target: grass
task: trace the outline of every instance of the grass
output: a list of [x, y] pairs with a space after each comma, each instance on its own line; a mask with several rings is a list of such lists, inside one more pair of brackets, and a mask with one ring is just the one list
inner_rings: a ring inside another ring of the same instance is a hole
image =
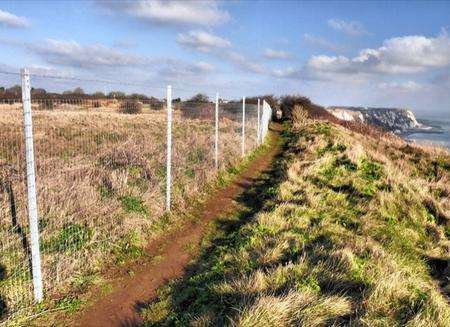
[[[450, 326], [448, 270], [433, 263], [448, 262], [450, 253], [448, 230], [450, 222], [449, 172], [446, 168], [450, 160], [449, 154], [442, 150], [408, 146], [398, 139], [386, 136], [382, 140], [353, 132], [335, 124], [307, 120], [296, 122], [282, 135], [290, 140], [284, 154], [273, 165], [272, 170], [261, 176], [256, 185], [239, 198], [237, 211], [221, 219], [202, 244], [198, 260], [191, 265], [182, 279], [171, 281], [159, 290], [157, 298], [141, 312], [146, 326], [313, 326], [336, 325], [369, 326]], [[425, 167], [435, 167], [436, 155], [441, 163], [431, 176]]]
[[[86, 280], [101, 273], [106, 264], [117, 262], [122, 264], [143, 255], [146, 242], [176, 225], [177, 219], [216, 185], [226, 185], [232, 176], [226, 169], [238, 172], [245, 162], [240, 156], [240, 131], [240, 120], [221, 119], [220, 140], [220, 172], [215, 171], [213, 159], [213, 140], [214, 130], [211, 121], [185, 118], [178, 111], [174, 111], [172, 172], [173, 186], [172, 202], [173, 214], [169, 215], [164, 212], [165, 194], [165, 116], [163, 111], [145, 111], [137, 115], [123, 115], [110, 108], [88, 111], [70, 107], [63, 110], [37, 111], [34, 115], [35, 152], [43, 275], [46, 298], [40, 312], [61, 308], [54, 302], [55, 295], [73, 297], [89, 288], [85, 285], [79, 288], [79, 275]], [[0, 242], [2, 275], [0, 281], [0, 322], [17, 323], [35, 315], [37, 309], [34, 305], [29, 263], [24, 158], [21, 111], [11, 107], [2, 109], [0, 120]], [[250, 120], [247, 129], [247, 149], [255, 149], [255, 124]]]
[[142, 199], [138, 198], [139, 197], [132, 196], [126, 195], [128, 196], [123, 196], [121, 199], [122, 207], [126, 213], [134, 213], [141, 214], [144, 216], [148, 216], [148, 210], [145, 205]]

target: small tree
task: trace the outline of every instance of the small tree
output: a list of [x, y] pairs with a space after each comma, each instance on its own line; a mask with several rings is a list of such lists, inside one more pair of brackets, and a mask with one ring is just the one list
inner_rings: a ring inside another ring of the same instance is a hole
[[282, 97], [280, 103], [281, 101], [280, 107], [283, 113], [283, 116], [287, 118], [291, 118], [295, 106], [299, 106], [300, 107], [304, 109], [302, 110], [307, 110], [313, 105], [309, 98], [299, 95], [287, 95]]
[[134, 93], [128, 96], [129, 99], [138, 100], [146, 100], [149, 98], [146, 95], [137, 93]]
[[73, 94], [79, 95], [83, 95], [85, 94], [84, 90], [80, 87], [78, 87], [73, 90]]
[[17, 97], [21, 95], [22, 91], [22, 89], [20, 85], [16, 85], [10, 88], [6, 89], [6, 93], [15, 97]]
[[263, 99], [264, 100], [270, 105], [272, 109], [274, 109], [278, 108], [278, 98], [273, 95], [262, 95], [258, 96], [246, 97], [246, 103], [249, 104], [257, 104], [259, 98], [262, 104]]
[[43, 96], [47, 94], [45, 93], [47, 93], [45, 89], [41, 88], [31, 88], [31, 95], [38, 95]]
[[186, 101], [190, 102], [205, 103], [211, 102], [206, 94], [199, 93], [197, 94], [188, 100]]

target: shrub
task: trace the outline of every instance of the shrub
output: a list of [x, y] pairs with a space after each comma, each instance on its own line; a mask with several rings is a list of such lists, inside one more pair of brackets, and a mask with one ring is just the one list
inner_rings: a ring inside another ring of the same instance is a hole
[[309, 98], [303, 96], [297, 95], [288, 95], [282, 97], [280, 103], [280, 108], [283, 113], [283, 117], [290, 119], [292, 116], [295, 107], [299, 107], [308, 112], [310, 118], [316, 119], [323, 118], [330, 120], [331, 121], [338, 119], [332, 119], [335, 117], [329, 113], [322, 107], [311, 102]]
[[272, 109], [274, 109], [278, 108], [278, 98], [275, 96], [271, 94], [265, 94], [267, 95], [262, 95], [250, 97], [246, 97], [246, 103], [249, 104], [257, 104], [258, 100], [259, 98], [260, 100], [261, 105], [262, 104], [264, 100], [269, 104]]
[[186, 102], [206, 103], [210, 102], [209, 97], [205, 94], [204, 94], [199, 93], [195, 95]]
[[118, 110], [120, 113], [131, 114], [138, 114], [142, 112], [142, 107], [143, 107], [142, 103], [136, 100], [126, 100], [122, 102], [121, 103]]

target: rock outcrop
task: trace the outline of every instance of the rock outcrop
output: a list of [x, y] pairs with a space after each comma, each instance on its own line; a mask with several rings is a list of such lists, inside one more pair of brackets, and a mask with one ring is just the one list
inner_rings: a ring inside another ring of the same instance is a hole
[[419, 129], [427, 128], [420, 123], [419, 123], [413, 113], [409, 109], [389, 108], [375, 108], [353, 107], [340, 107], [334, 106], [326, 108], [333, 115], [340, 119], [348, 121], [355, 121], [369, 124], [381, 127], [385, 129], [399, 134], [406, 133]]

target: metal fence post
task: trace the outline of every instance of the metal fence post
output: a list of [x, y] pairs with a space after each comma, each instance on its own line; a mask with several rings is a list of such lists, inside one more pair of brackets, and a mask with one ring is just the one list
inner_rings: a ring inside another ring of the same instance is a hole
[[257, 108], [257, 144], [259, 145], [261, 143], [260, 140], [260, 100], [258, 97]]
[[246, 98], [244, 97], [243, 96], [242, 103], [242, 134], [241, 151], [241, 156], [244, 157], [245, 155], [245, 102]]
[[215, 155], [214, 159], [215, 163], [215, 167], [217, 170], [219, 166], [218, 163], [218, 148], [219, 128], [219, 93], [216, 93], [215, 112]]
[[27, 69], [22, 69], [21, 72], [22, 96], [25, 145], [26, 162], [27, 186], [28, 210], [30, 233], [30, 238], [32, 262], [32, 269], [34, 292], [36, 302], [41, 302], [43, 298], [43, 291], [41, 265], [39, 239], [38, 216], [35, 176], [34, 149], [31, 104], [31, 92], [30, 76]]
[[167, 94], [166, 98], [167, 104], [167, 144], [166, 165], [166, 211], [171, 211], [171, 174], [172, 140], [172, 88], [169, 84], [167, 87]]
[[267, 133], [267, 130], [270, 117], [268, 117], [268, 105], [266, 101], [264, 99], [263, 102], [263, 107], [262, 120], [263, 120], [262, 124], [261, 133], [261, 142], [264, 140]]

